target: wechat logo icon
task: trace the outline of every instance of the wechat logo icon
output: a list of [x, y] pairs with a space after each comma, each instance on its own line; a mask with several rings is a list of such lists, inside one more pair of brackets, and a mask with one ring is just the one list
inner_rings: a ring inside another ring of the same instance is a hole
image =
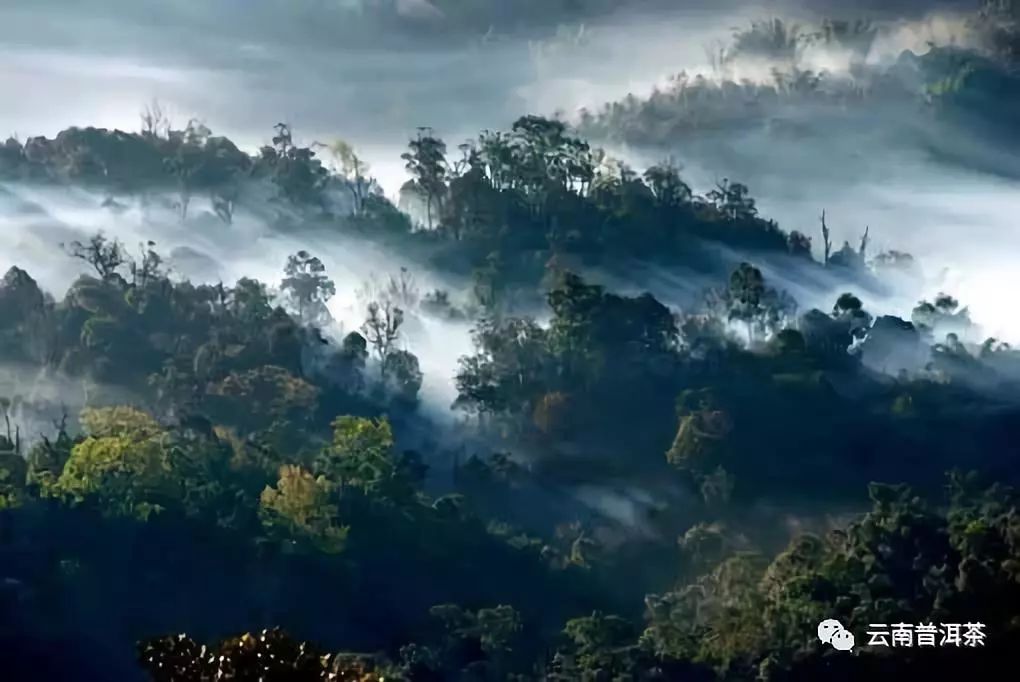
[[851, 651], [856, 643], [853, 634], [844, 628], [838, 620], [832, 619], [827, 619], [818, 624], [817, 631], [818, 638], [822, 643], [829, 644], [835, 649], [841, 651]]

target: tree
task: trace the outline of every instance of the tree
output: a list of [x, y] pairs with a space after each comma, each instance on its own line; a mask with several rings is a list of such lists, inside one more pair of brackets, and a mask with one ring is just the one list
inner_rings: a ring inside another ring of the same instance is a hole
[[282, 533], [285, 538], [307, 541], [318, 550], [331, 554], [342, 552], [346, 544], [349, 528], [337, 521], [338, 509], [335, 500], [336, 486], [323, 476], [314, 477], [311, 473], [298, 466], [285, 465], [280, 469], [278, 482], [275, 487], [267, 487], [262, 493], [260, 501], [260, 515], [266, 529], [273, 533]]
[[154, 139], [169, 139], [172, 128], [172, 124], [169, 116], [158, 100], [153, 99], [151, 103], [146, 105], [140, 114], [141, 124], [141, 133], [143, 137]]
[[385, 360], [390, 353], [394, 344], [400, 335], [400, 328], [403, 322], [403, 310], [387, 299], [381, 303], [374, 301], [368, 304], [367, 311], [368, 317], [361, 327], [365, 337], [374, 350], [381, 364], [381, 372], [384, 376], [386, 372]]
[[446, 180], [448, 168], [445, 156], [446, 152], [446, 144], [434, 135], [430, 128], [419, 128], [417, 137], [409, 142], [409, 151], [401, 155], [407, 170], [411, 175], [416, 187], [424, 195], [426, 202], [427, 227], [431, 231], [433, 227], [433, 208], [437, 203], [441, 206], [446, 190]]
[[296, 307], [299, 321], [309, 324], [326, 324], [331, 318], [325, 304], [336, 294], [335, 284], [326, 274], [325, 265], [317, 258], [306, 251], [302, 250], [288, 258], [284, 271], [286, 276], [281, 283], [281, 289], [289, 298], [292, 305]]
[[339, 168], [339, 172], [346, 182], [351, 192], [353, 203], [353, 210], [355, 215], [360, 215], [364, 212], [366, 199], [371, 183], [367, 176], [370, 171], [369, 165], [361, 159], [349, 142], [337, 139], [329, 148], [332, 155]]
[[127, 262], [128, 256], [118, 239], [108, 240], [101, 231], [90, 237], [87, 242], [73, 241], [66, 249], [69, 255], [85, 262], [93, 268], [102, 280], [108, 281], [118, 274], [118, 269]]
[[485, 257], [484, 264], [474, 269], [472, 273], [473, 284], [472, 293], [475, 302], [480, 306], [487, 316], [495, 316], [506, 301], [508, 287], [506, 283], [508, 267], [500, 251], [492, 251]]
[[441, 622], [446, 634], [441, 647], [450, 672], [459, 676], [470, 670], [476, 674], [484, 675], [483, 679], [505, 679], [507, 675], [507, 659], [512, 650], [512, 646], [522, 629], [521, 615], [511, 606], [503, 605], [471, 611], [455, 604], [442, 604], [431, 607], [428, 613]]
[[[1017, 520], [1017, 498], [1013, 491], [998, 485], [983, 491], [973, 477], [950, 474], [948, 508], [934, 508], [903, 485], [870, 484], [871, 510], [850, 524], [823, 537], [805, 533], [793, 539], [787, 549], [769, 561], [758, 552], [736, 552], [705, 575], [668, 594], [650, 599], [650, 622], [643, 639], [659, 653], [709, 662], [736, 680], [757, 673], [767, 680], [816, 679], [817, 670], [832, 670], [837, 659], [842, 679], [860, 679], [859, 673], [870, 670], [877, 679], [891, 679], [896, 668], [965, 671], [976, 665], [992, 666], [983, 660], [1010, 652], [1020, 635], [1012, 621], [1020, 595], [1015, 578], [1019, 545], [1009, 529]], [[828, 660], [816, 643], [815, 625], [823, 618], [836, 618], [852, 632], [864, 633], [871, 623], [984, 623], [988, 641], [972, 657], [950, 652], [904, 650], [909, 660], [881, 655], [881, 649], [863, 649], [858, 656]]]
[[181, 221], [186, 220], [189, 206], [196, 183], [196, 178], [202, 170], [206, 159], [205, 146], [211, 135], [210, 129], [197, 120], [191, 119], [183, 131], [169, 131], [170, 138], [175, 144], [174, 154], [164, 160], [166, 170], [174, 177], [178, 185], [179, 199], [178, 204]]
[[339, 482], [342, 490], [358, 491], [381, 501], [403, 504], [413, 500], [417, 478], [393, 452], [394, 438], [391, 426], [387, 418], [369, 419], [342, 415], [333, 421], [333, 436], [331, 444], [320, 453], [316, 461], [317, 469], [330, 479]]
[[644, 178], [659, 204], [664, 207], [673, 209], [690, 203], [693, 198], [692, 190], [680, 177], [679, 168], [673, 160], [668, 160], [660, 164], [648, 168], [644, 174]]
[[732, 45], [726, 56], [727, 61], [742, 58], [753, 58], [782, 61], [793, 65], [806, 38], [799, 25], [787, 23], [777, 17], [770, 19], [752, 21], [748, 28], [734, 29]]
[[543, 392], [550, 369], [551, 359], [547, 344], [547, 333], [531, 319], [508, 318], [500, 320], [482, 319], [471, 333], [477, 353], [460, 359], [456, 380], [458, 391], [456, 406], [483, 414], [530, 414], [534, 407], [534, 402]]
[[238, 280], [228, 293], [229, 307], [232, 313], [241, 324], [247, 327], [256, 328], [268, 320], [272, 312], [271, 299], [264, 284], [256, 280], [244, 277]]
[[667, 461], [676, 468], [686, 473], [699, 489], [706, 502], [725, 501], [731, 492], [732, 483], [724, 467], [733, 451], [731, 439], [734, 428], [730, 414], [719, 405], [711, 390], [688, 390], [683, 392], [678, 400], [678, 426], [672, 443], [666, 454]]
[[812, 259], [812, 245], [811, 238], [798, 231], [794, 230], [789, 233], [788, 240], [788, 248], [791, 255], [808, 259]]
[[[607, 293], [602, 286], [589, 284], [575, 273], [564, 273], [557, 285], [548, 292], [547, 299], [554, 316], [549, 329], [549, 347], [561, 360], [566, 377], [596, 382], [602, 378], [620, 378], [621, 368], [640, 374], [647, 369], [645, 376], [666, 370], [678, 344], [678, 331], [673, 313], [648, 293], [632, 298]], [[614, 362], [614, 372], [607, 372], [610, 361]]]
[[939, 293], [932, 302], [922, 300], [912, 311], [911, 320], [916, 327], [930, 334], [936, 334], [943, 335], [947, 333], [959, 334], [968, 332], [972, 325], [968, 308], [960, 306], [960, 302], [949, 294]]
[[509, 136], [487, 140], [483, 144], [483, 150], [497, 154], [492, 160], [505, 167], [503, 171], [512, 174], [514, 187], [530, 210], [532, 216], [546, 222], [550, 213], [550, 200], [564, 192], [586, 193], [594, 179], [594, 166], [589, 145], [582, 140], [568, 136], [566, 124], [560, 120], [531, 115], [521, 117], [513, 123]]
[[54, 440], [44, 435], [30, 449], [26, 458], [28, 467], [26, 482], [43, 490], [49, 490], [53, 486], [71, 455], [72, 449], [75, 443], [66, 430], [67, 415], [65, 412], [60, 419], [53, 422], [58, 433]]
[[840, 295], [833, 307], [832, 316], [837, 320], [848, 324], [850, 337], [855, 340], [862, 340], [867, 334], [873, 321], [872, 316], [864, 309], [861, 300], [851, 293], [847, 292]]
[[164, 509], [176, 499], [179, 492], [167, 451], [162, 444], [163, 429], [150, 415], [128, 407], [84, 409], [80, 420], [90, 435], [72, 448], [71, 454], [51, 492], [79, 503], [95, 500], [106, 513], [145, 518]]
[[144, 289], [150, 282], [154, 282], [162, 278], [164, 274], [162, 257], [154, 250], [155, 242], [149, 241], [138, 246], [141, 252], [140, 259], [136, 261], [132, 259], [129, 265], [132, 285]]
[[389, 275], [384, 294], [388, 298], [404, 310], [412, 310], [417, 307], [420, 297], [420, 293], [413, 274], [407, 268], [402, 266], [398, 276]]
[[0, 434], [0, 512], [20, 505], [27, 480], [27, 467], [22, 455], [20, 428], [16, 425], [13, 430], [10, 419], [10, 413], [12, 405], [16, 407], [17, 399], [13, 401], [3, 396], [0, 400], [0, 412], [3, 416], [6, 434]]
[[395, 396], [407, 403], [414, 403], [417, 399], [423, 381], [423, 377], [417, 357], [408, 351], [398, 350], [390, 350], [383, 359], [383, 374], [387, 377], [389, 386], [393, 389]]
[[758, 213], [754, 199], [750, 196], [748, 186], [724, 178], [722, 182], [717, 184], [716, 188], [707, 193], [706, 197], [724, 218], [735, 221], [749, 219], [755, 217]]
[[769, 334], [778, 329], [782, 324], [795, 310], [795, 303], [789, 295], [766, 286], [764, 277], [759, 269], [745, 262], [740, 264], [730, 275], [727, 289], [718, 297], [730, 321], [739, 321], [744, 323], [747, 329], [748, 343], [753, 345], [757, 333]]
[[568, 620], [563, 630], [563, 637], [567, 643], [559, 652], [557, 676], [552, 680], [580, 680], [584, 682], [594, 682], [605, 679], [647, 679], [642, 673], [650, 673], [656, 665], [648, 651], [643, 650], [637, 642], [637, 630], [634, 625], [623, 618], [595, 611], [589, 616]]
[[310, 421], [318, 404], [320, 389], [281, 367], [272, 365], [264, 365], [248, 370], [231, 372], [221, 379], [209, 382], [205, 392], [204, 405], [212, 416], [223, 423], [251, 432], [273, 428], [299, 428]]
[[823, 209], [821, 216], [821, 229], [823, 240], [823, 264], [828, 266], [831, 256], [831, 244], [830, 231], [826, 223], [826, 215]]
[[80, 420], [88, 435], [72, 446], [70, 454], [59, 476], [51, 485], [49, 476], [40, 479], [45, 493], [74, 503], [93, 506], [107, 516], [126, 516], [144, 520], [153, 515], [169, 511], [219, 522], [232, 516], [237, 498], [224, 482], [228, 469], [229, 452], [212, 433], [198, 433], [185, 426], [170, 428], [159, 425], [151, 415], [131, 407], [120, 406], [104, 408], [87, 408], [81, 412]]
[[322, 197], [321, 193], [329, 174], [310, 148], [300, 147], [294, 143], [291, 127], [287, 124], [280, 122], [273, 127], [276, 132], [272, 139], [272, 146], [261, 147], [259, 158], [256, 163], [256, 170], [267, 173], [279, 190], [284, 199], [297, 206], [316, 205], [321, 207]]

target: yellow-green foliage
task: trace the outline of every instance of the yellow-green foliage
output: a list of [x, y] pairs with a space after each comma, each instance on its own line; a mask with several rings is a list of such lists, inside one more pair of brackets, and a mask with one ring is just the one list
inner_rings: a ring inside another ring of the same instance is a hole
[[89, 436], [73, 447], [70, 457], [51, 492], [78, 502], [94, 499], [105, 512], [147, 518], [151, 513], [162, 511], [166, 502], [179, 498], [179, 487], [162, 441], [164, 431], [150, 415], [130, 407], [84, 409], [80, 421]]
[[337, 506], [334, 500], [335, 486], [323, 476], [315, 477], [302, 467], [286, 465], [280, 469], [279, 480], [276, 487], [266, 487], [261, 496], [260, 515], [265, 526], [271, 531], [279, 531], [288, 537], [305, 539], [322, 551], [329, 553], [339, 553], [344, 549], [349, 529], [337, 522]]
[[376, 490], [394, 477], [395, 465], [392, 452], [394, 440], [390, 422], [385, 418], [374, 420], [342, 415], [333, 421], [333, 443], [323, 455], [321, 466], [326, 473], [346, 485], [353, 485], [368, 491]]
[[153, 437], [163, 432], [162, 428], [150, 414], [126, 405], [106, 408], [85, 408], [80, 415], [80, 423], [89, 436], [96, 438], [126, 436], [141, 438]]
[[392, 430], [388, 419], [384, 418], [374, 420], [350, 416], [340, 416], [333, 421], [333, 435], [332, 448], [333, 452], [340, 456], [350, 456], [354, 454], [368, 455], [374, 457], [388, 457], [394, 442]]

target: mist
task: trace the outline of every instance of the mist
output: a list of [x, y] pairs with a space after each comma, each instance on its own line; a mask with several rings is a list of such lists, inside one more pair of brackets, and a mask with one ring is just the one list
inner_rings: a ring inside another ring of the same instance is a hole
[[[431, 126], [454, 145], [486, 128], [505, 127], [523, 112], [572, 111], [649, 87], [663, 72], [702, 57], [701, 40], [683, 40], [683, 34], [725, 35], [730, 19], [696, 10], [685, 14], [679, 26], [637, 17], [590, 27], [582, 23], [523, 35], [480, 32], [476, 35], [456, 35], [440, 42], [423, 35], [369, 27], [359, 34], [347, 20], [346, 30], [329, 37], [299, 32], [311, 23], [307, 14], [282, 12], [275, 2], [256, 4], [256, 11], [194, 9], [177, 2], [150, 14], [112, 2], [86, 17], [58, 3], [0, 9], [0, 58], [5, 63], [0, 89], [20, 95], [6, 100], [0, 119], [0, 129], [22, 136], [51, 135], [68, 126], [81, 125], [137, 130], [139, 109], [155, 98], [180, 126], [193, 117], [251, 150], [268, 140], [277, 121], [290, 123], [301, 143], [347, 138], [372, 162], [377, 177], [391, 193], [404, 181], [399, 154], [417, 126]], [[78, 28], [73, 34], [55, 28], [73, 21]]]
[[[431, 126], [453, 146], [483, 129], [506, 127], [522, 113], [574, 115], [581, 107], [596, 107], [631, 93], [643, 96], [676, 72], [710, 73], [706, 47], [729, 38], [734, 27], [772, 14], [807, 21], [835, 10], [824, 3], [623, 3], [614, 11], [560, 17], [522, 29], [516, 20], [476, 30], [433, 15], [427, 2], [393, 4], [398, 23], [373, 19], [373, 3], [265, 3], [249, 4], [129, 3], [110, 0], [85, 12], [70, 2], [16, 3], [0, 9], [0, 89], [9, 94], [0, 113], [0, 129], [18, 136], [51, 135], [74, 124], [138, 130], [140, 108], [157, 99], [178, 126], [195, 117], [249, 151], [267, 142], [277, 121], [290, 123], [300, 144], [346, 138], [364, 155], [387, 195], [394, 198], [407, 177], [399, 155], [417, 126]], [[640, 169], [668, 155], [678, 158], [695, 192], [705, 192], [724, 176], [748, 184], [763, 215], [814, 237], [822, 209], [828, 213], [836, 248], [845, 240], [855, 245], [868, 226], [874, 250], [897, 249], [917, 255], [926, 273], [924, 287], [865, 302], [873, 309], [906, 316], [918, 297], [945, 290], [960, 298], [985, 333], [1007, 339], [1020, 339], [1020, 318], [1009, 313], [1005, 295], [1020, 282], [1008, 259], [1020, 242], [1020, 234], [1010, 218], [1020, 208], [1016, 180], [976, 169], [995, 150], [971, 148], [962, 151], [976, 166], [934, 160], [921, 145], [891, 147], [884, 133], [853, 122], [826, 137], [785, 140], [752, 132], [653, 150], [610, 146], [610, 151]], [[129, 245], [153, 239], [179, 275], [202, 281], [233, 281], [245, 275], [276, 284], [287, 255], [304, 248], [322, 259], [339, 292], [330, 305], [338, 334], [359, 327], [362, 313], [355, 292], [369, 277], [386, 277], [407, 265], [424, 292], [436, 286], [462, 292], [468, 283], [442, 280], [416, 263], [404, 263], [370, 244], [325, 233], [289, 237], [269, 229], [258, 213], [241, 211], [228, 233], [202, 208], [183, 226], [170, 214], [123, 198], [126, 208], [118, 213], [101, 207], [103, 197], [80, 190], [6, 187], [0, 197], [0, 221], [9, 240], [0, 264], [24, 266], [58, 297], [78, 272], [57, 246], [101, 229]], [[953, 3], [886, 3], [872, 15], [901, 20], [874, 45], [870, 61], [889, 60], [904, 49], [924, 49], [925, 42], [967, 41]], [[457, 358], [471, 350], [468, 325], [424, 318], [407, 326], [405, 344], [422, 359], [426, 392], [445, 408], [454, 397], [451, 381]], [[713, 282], [691, 272], [638, 272], [613, 286], [625, 290], [649, 289], [671, 304], [686, 305]], [[801, 306], [828, 309], [843, 285], [836, 281], [808, 286], [780, 267], [769, 275], [797, 296]], [[838, 55], [813, 54], [808, 63], [838, 69]]]

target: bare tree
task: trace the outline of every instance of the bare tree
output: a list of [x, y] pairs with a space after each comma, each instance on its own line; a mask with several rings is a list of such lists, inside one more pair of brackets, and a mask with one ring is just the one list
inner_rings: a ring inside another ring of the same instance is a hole
[[385, 293], [388, 299], [401, 306], [405, 309], [411, 309], [416, 307], [420, 298], [420, 291], [417, 285], [414, 277], [406, 267], [401, 267], [399, 275], [395, 277], [390, 274]]
[[146, 105], [140, 113], [141, 124], [142, 124], [141, 132], [144, 137], [168, 139], [172, 125], [170, 118], [166, 111], [163, 109], [158, 100], [154, 99], [150, 103]]
[[869, 238], [870, 226], [866, 226], [866, 230], [861, 239], [859, 251], [859, 254], [862, 260], [866, 259], [867, 247], [869, 243]]
[[240, 186], [235, 182], [231, 182], [212, 191], [210, 197], [214, 212], [226, 224], [232, 224], [233, 215], [237, 199], [240, 193]]
[[399, 336], [399, 329], [403, 322], [403, 311], [389, 300], [385, 300], [380, 303], [374, 301], [368, 304], [368, 316], [361, 329], [369, 343], [373, 348], [380, 362], [381, 370], [385, 374], [385, 360]]
[[6, 436], [0, 436], [0, 444], [6, 450], [16, 455], [20, 455], [21, 450], [20, 431], [20, 427], [15, 425], [13, 432], [10, 417], [11, 407], [17, 407], [16, 402], [5, 396], [0, 399], [0, 412], [2, 412], [6, 429]]
[[416, 308], [421, 300], [421, 292], [413, 275], [406, 267], [402, 266], [398, 275], [390, 275], [383, 281], [374, 273], [355, 290], [355, 295], [360, 305], [367, 307], [371, 302], [381, 302], [385, 301], [399, 307], [405, 312]]
[[821, 216], [821, 229], [823, 238], [824, 250], [824, 258], [823, 263], [827, 265], [829, 263], [831, 252], [831, 245], [830, 232], [826, 222], [826, 215], [823, 209]]

